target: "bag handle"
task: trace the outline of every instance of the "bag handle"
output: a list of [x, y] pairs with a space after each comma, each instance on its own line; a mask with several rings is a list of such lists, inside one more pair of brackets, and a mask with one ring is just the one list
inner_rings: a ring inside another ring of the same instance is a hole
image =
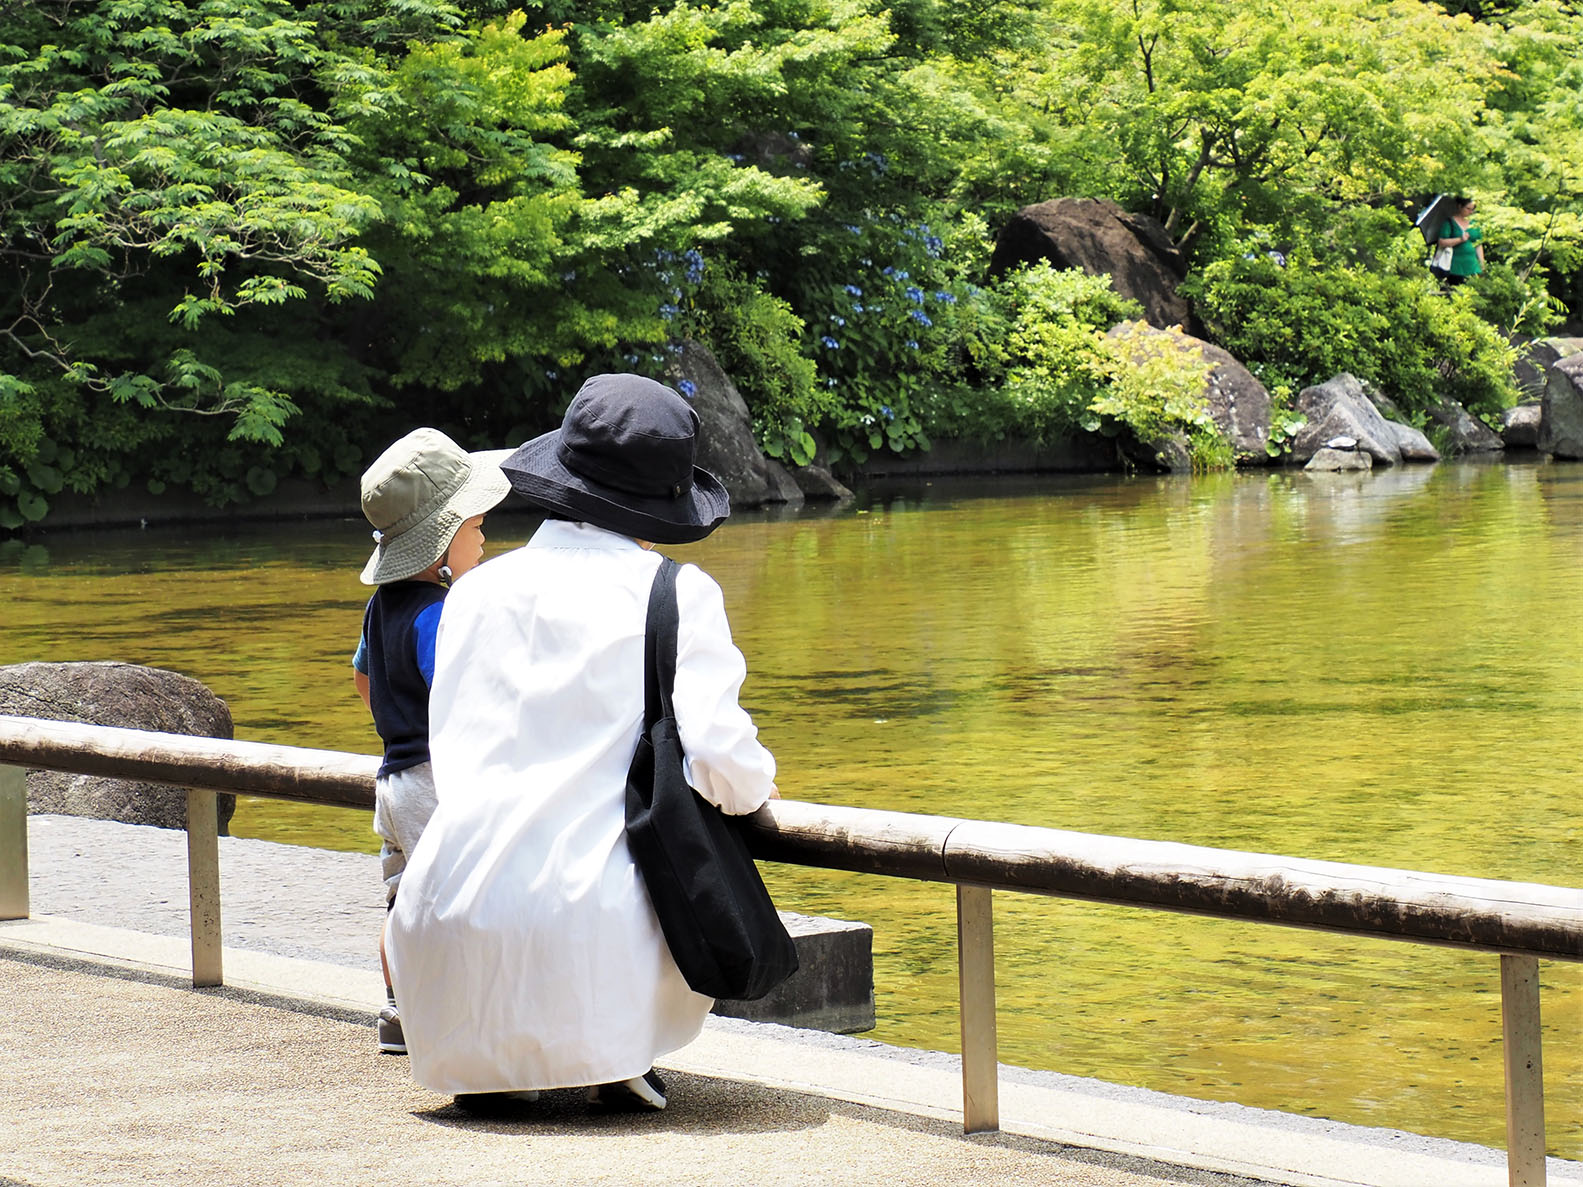
[[675, 588], [676, 573], [680, 566], [669, 557], [662, 557], [651, 588], [647, 611], [645, 634], [645, 702], [644, 733], [648, 733], [659, 720], [674, 716], [672, 701], [677, 655], [678, 611]]

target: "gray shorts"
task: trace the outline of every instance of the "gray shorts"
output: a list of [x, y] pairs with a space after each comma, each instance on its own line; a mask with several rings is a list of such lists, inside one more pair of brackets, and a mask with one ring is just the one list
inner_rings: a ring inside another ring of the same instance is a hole
[[427, 763], [379, 777], [376, 781], [376, 798], [373, 827], [375, 832], [382, 837], [381, 866], [388, 903], [394, 900], [409, 855], [414, 849], [436, 805], [436, 794], [431, 763]]

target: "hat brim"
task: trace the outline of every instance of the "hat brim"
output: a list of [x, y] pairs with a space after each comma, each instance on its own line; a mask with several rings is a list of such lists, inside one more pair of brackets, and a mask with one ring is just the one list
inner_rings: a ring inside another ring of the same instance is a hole
[[694, 542], [707, 536], [730, 515], [729, 494], [710, 472], [694, 466], [692, 488], [678, 497], [647, 497], [622, 491], [586, 478], [567, 468], [560, 460], [561, 429], [553, 430], [525, 443], [499, 465], [514, 490], [535, 505], [582, 522], [655, 543], [678, 544]]
[[500, 465], [513, 451], [503, 449], [469, 453], [470, 473], [453, 495], [432, 514], [400, 535], [383, 539], [376, 547], [360, 575], [362, 584], [378, 585], [411, 578], [423, 572], [444, 556], [456, 532], [467, 519], [487, 513], [511, 493], [512, 485]]

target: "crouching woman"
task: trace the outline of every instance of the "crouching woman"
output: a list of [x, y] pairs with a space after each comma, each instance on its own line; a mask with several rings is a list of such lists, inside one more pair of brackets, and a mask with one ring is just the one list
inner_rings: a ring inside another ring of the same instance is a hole
[[[597, 1104], [618, 1108], [664, 1108], [667, 1099], [653, 1061], [696, 1038], [713, 1001], [690, 990], [671, 957], [625, 837], [625, 785], [644, 715], [644, 635], [649, 591], [661, 558], [651, 547], [702, 540], [729, 514], [729, 498], [715, 477], [694, 466], [697, 415], [671, 388], [633, 374], [590, 378], [573, 401], [560, 429], [528, 442], [500, 464], [516, 490], [550, 515], [527, 544], [457, 581], [444, 606], [430, 703], [431, 749], [438, 806], [409, 864], [391, 922], [389, 956], [416, 1080], [474, 1110], [489, 1110], [547, 1089], [586, 1086]], [[731, 637], [719, 586], [688, 564], [677, 572], [678, 640], [674, 708], [692, 786], [727, 813], [751, 813], [774, 794], [774, 761], [737, 698], [746, 666]]]

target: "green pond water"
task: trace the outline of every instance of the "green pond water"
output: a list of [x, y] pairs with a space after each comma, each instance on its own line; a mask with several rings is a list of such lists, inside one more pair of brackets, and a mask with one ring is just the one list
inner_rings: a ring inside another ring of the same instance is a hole
[[[781, 517], [740, 515], [702, 544], [669, 550], [719, 579], [750, 671], [743, 697], [780, 762], [784, 796], [1484, 877], [1583, 886], [1583, 666], [1583, 466], [1444, 464], [1355, 477], [1276, 474], [923, 483], [868, 492], [851, 506]], [[1191, 1095], [1500, 1145], [1504, 1143], [1497, 957], [1003, 893], [995, 897], [1002, 1060]], [[360, 519], [269, 526], [59, 534], [0, 547], [0, 593], [7, 608], [0, 661], [115, 659], [167, 667], [200, 678], [230, 703], [240, 738], [374, 753], [377, 744], [349, 676], [365, 589], [355, 580], [370, 540]], [[956, 1051], [954, 895], [946, 886], [771, 865], [765, 874], [783, 907], [873, 924], [880, 1041]], [[1541, 973], [1550, 1153], [1583, 1159], [1583, 965], [1545, 961]], [[374, 852], [368, 814], [244, 798], [231, 827], [236, 835]], [[521, 543], [534, 521], [504, 512], [489, 518], [490, 553]]]

